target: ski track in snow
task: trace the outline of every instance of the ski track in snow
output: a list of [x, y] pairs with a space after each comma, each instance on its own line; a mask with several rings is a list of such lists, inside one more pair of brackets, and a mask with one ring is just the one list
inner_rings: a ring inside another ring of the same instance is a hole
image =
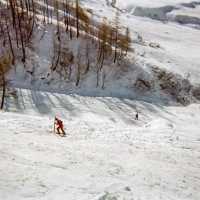
[[[7, 105], [7, 112], [0, 112], [0, 158], [1, 162], [0, 169], [0, 189], [1, 199], [39, 199], [71, 199], [82, 200], [92, 199], [96, 200], [162, 199], [193, 199], [197, 200], [200, 194], [200, 145], [199, 124], [200, 114], [194, 110], [199, 109], [199, 105], [192, 105], [184, 108], [160, 107], [146, 103], [112, 98], [95, 98], [67, 95], [59, 96], [65, 103], [59, 105], [56, 94], [37, 92], [37, 96], [47, 95], [45, 103], [39, 99], [35, 104], [30, 100], [34, 97], [28, 94], [32, 91], [21, 90], [23, 99], [17, 100], [12, 108]], [[58, 110], [63, 119], [67, 137], [60, 137], [53, 134], [53, 119], [52, 112]], [[140, 112], [139, 121], [135, 121], [133, 114], [137, 108]], [[96, 106], [96, 111], [92, 110], [92, 101]], [[80, 110], [73, 110], [71, 104]], [[55, 110], [49, 109], [53, 105]], [[184, 127], [187, 120], [188, 126]], [[128, 107], [128, 103], [133, 106]], [[93, 115], [90, 119], [91, 111]], [[69, 106], [70, 110], [66, 111]]]

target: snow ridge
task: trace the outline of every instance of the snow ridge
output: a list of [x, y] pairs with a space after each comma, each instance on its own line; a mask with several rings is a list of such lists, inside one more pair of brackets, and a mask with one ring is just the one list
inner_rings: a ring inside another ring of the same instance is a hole
[[[200, 6], [199, 8], [200, 3], [196, 2], [182, 3], [178, 1], [176, 3], [176, 1], [168, 5], [164, 1], [160, 1], [160, 5], [152, 1], [147, 4], [147, 2], [143, 1], [139, 3], [133, 0], [128, 3], [126, 2], [122, 2], [119, 0], [114, 4], [114, 7], [118, 8], [120, 10], [131, 13], [133, 15], [143, 17], [148, 17], [155, 20], [164, 21], [168, 21], [177, 22], [183, 24], [193, 24], [200, 25], [200, 17], [199, 12]], [[162, 5], [165, 4], [167, 5]]]

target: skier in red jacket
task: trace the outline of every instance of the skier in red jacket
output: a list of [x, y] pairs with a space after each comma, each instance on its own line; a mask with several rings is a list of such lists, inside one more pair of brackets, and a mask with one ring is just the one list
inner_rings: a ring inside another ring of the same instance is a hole
[[57, 129], [56, 127], [58, 134], [60, 134], [60, 129], [65, 136], [65, 132], [63, 128], [63, 123], [60, 119], [56, 118], [55, 119], [55, 124], [57, 125]]

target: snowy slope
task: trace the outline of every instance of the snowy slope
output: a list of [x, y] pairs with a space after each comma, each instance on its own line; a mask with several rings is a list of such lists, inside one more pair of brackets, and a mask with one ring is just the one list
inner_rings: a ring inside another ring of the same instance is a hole
[[[199, 122], [200, 118], [198, 104], [194, 104], [187, 107], [160, 107], [143, 102], [132, 101], [127, 99], [82, 97], [75, 95], [65, 95], [21, 90], [22, 97], [13, 104], [9, 103], [8, 112], [0, 112], [0, 158], [1, 162], [0, 169], [0, 199], [5, 200], [17, 199], [21, 200], [25, 199], [80, 200], [129, 200], [133, 199], [140, 200], [152, 199], [197, 200], [200, 194], [200, 169], [200, 145]], [[55, 114], [64, 121], [67, 137], [58, 137], [53, 134], [53, 118]], [[139, 112], [139, 121], [134, 120], [135, 111]]]
[[[170, 1], [160, 0], [156, 1], [148, 0], [137, 1], [133, 0], [126, 1], [122, 0], [116, 0], [115, 7], [126, 12], [120, 14], [122, 26], [127, 27], [127, 26], [131, 29], [132, 37], [136, 39], [137, 34], [141, 35], [143, 39], [143, 45], [134, 44], [136, 52], [140, 52], [140, 54], [144, 54], [143, 58], [137, 57], [143, 65], [149, 65], [161, 67], [179, 74], [186, 78], [189, 75], [192, 82], [199, 82], [198, 73], [199, 75], [199, 57], [200, 47], [199, 40], [200, 36], [199, 29], [200, 17], [199, 6], [200, 2], [185, 1], [177, 0]], [[150, 43], [160, 44], [161, 49], [154, 49], [149, 47]], [[102, 5], [98, 2], [105, 2], [103, 1], [98, 1], [97, 11], [107, 7]], [[103, 15], [111, 17], [108, 13], [107, 8]], [[190, 20], [190, 16], [196, 19]], [[112, 9], [109, 13], [113, 13]], [[187, 27], [183, 25], [187, 23]], [[178, 20], [180, 15], [180, 21]], [[172, 23], [174, 22], [180, 22], [178, 23]]]
[[200, 25], [200, 23], [199, 18], [200, 20], [199, 7], [200, 3], [199, 1], [195, 1], [193, 2], [189, 0], [189, 1], [176, 0], [174, 1], [166, 1], [160, 0], [156, 1], [150, 0], [144, 0], [140, 1], [132, 0], [129, 1], [117, 0], [115, 4], [111, 4], [121, 10], [127, 11], [136, 16], [149, 17], [153, 19], [165, 21], [173, 21], [178, 22], [184, 24], [195, 24]]
[[[120, 15], [121, 27], [130, 27], [135, 52], [128, 54], [127, 59], [132, 62], [131, 71], [104, 65], [108, 75], [105, 88], [96, 87], [95, 70], [91, 71], [90, 77], [77, 88], [73, 82], [68, 83], [64, 80], [60, 81], [60, 77], [50, 70], [53, 43], [52, 38], [56, 27], [48, 27], [38, 26], [36, 40], [34, 44], [36, 51], [30, 51], [30, 58], [24, 66], [18, 61], [17, 66], [17, 74], [13, 71], [10, 75], [13, 85], [18, 90], [18, 99], [6, 99], [4, 110], [0, 112], [0, 200], [90, 200], [199, 200], [200, 194], [200, 116], [199, 112], [200, 104], [196, 102], [185, 107], [175, 104], [162, 91], [143, 94], [132, 91], [130, 86], [134, 84], [136, 78], [141, 72], [153, 79], [152, 67], [157, 67], [175, 73], [175, 78], [185, 77], [193, 83], [199, 84], [200, 64], [199, 66], [200, 38], [198, 24], [181, 24], [175, 20], [176, 16], [183, 15], [198, 17], [199, 2], [173, 0], [168, 1], [160, 0], [155, 1], [145, 0], [138, 1], [120, 0], [114, 5], [123, 11]], [[101, 21], [104, 16], [112, 22], [115, 17], [116, 8], [112, 7], [107, 0], [83, 0], [84, 6], [94, 10], [96, 20]], [[59, 137], [53, 134], [55, 115], [63, 120], [67, 136]], [[165, 21], [152, 19], [148, 16], [146, 11], [157, 14], [157, 18], [162, 17], [164, 11], [170, 5], [173, 9], [166, 16]], [[75, 54], [78, 47], [84, 41], [78, 40], [76, 44], [68, 42]], [[36, 66], [36, 79], [26, 72]], [[139, 14], [135, 16], [133, 11], [136, 7], [145, 12]], [[134, 120], [136, 112], [139, 112], [139, 121]], [[159, 44], [161, 48], [154, 48], [149, 44]], [[51, 77], [55, 78], [51, 85], [47, 84]], [[142, 42], [137, 41], [138, 35], [142, 36]], [[44, 39], [39, 41], [45, 29]], [[168, 102], [172, 106], [165, 106]]]
[[[17, 62], [17, 73], [13, 70], [9, 77], [12, 81], [14, 87], [50, 91], [54, 92], [59, 90], [59, 92], [71, 94], [72, 93], [90, 96], [104, 96], [126, 98], [136, 99], [140, 100], [171, 104], [174, 100], [170, 93], [166, 93], [160, 88], [160, 83], [156, 78], [157, 74], [153, 73], [154, 68], [164, 70], [168, 73], [172, 72], [174, 76], [173, 80], [181, 83], [184, 79], [190, 82], [194, 87], [198, 87], [200, 70], [199, 59], [200, 46], [199, 39], [200, 37], [198, 28], [193, 26], [192, 21], [187, 26], [180, 23], [171, 22], [168, 18], [165, 22], [158, 20], [153, 20], [149, 17], [140, 15], [136, 16], [131, 13], [128, 8], [131, 5], [148, 8], [150, 4], [153, 8], [158, 7], [159, 11], [157, 15], [158, 17], [162, 15], [161, 11], [165, 6], [170, 5], [174, 8], [178, 6], [182, 9], [173, 9], [170, 13], [176, 14], [181, 12], [184, 15], [189, 16], [188, 12], [192, 15], [194, 11], [199, 9], [198, 2], [189, 2], [173, 1], [168, 2], [160, 0], [153, 3], [147, 0], [138, 2], [132, 1], [117, 1], [116, 4], [122, 7], [127, 12], [120, 12], [120, 17], [121, 31], [124, 32], [126, 27], [129, 27], [132, 40], [132, 46], [135, 50], [127, 55], [126, 59], [129, 64], [123, 63], [116, 67], [113, 63], [105, 63], [99, 75], [100, 79], [97, 85], [97, 65], [95, 61], [91, 64], [91, 69], [89, 73], [82, 76], [79, 86], [75, 86], [76, 78], [76, 64], [72, 65], [74, 72], [70, 81], [60, 77], [58, 73], [52, 72], [51, 67], [53, 52], [53, 35], [55, 35], [56, 26], [55, 28], [56, 21], [54, 19], [52, 26], [45, 26], [38, 22], [38, 25], [33, 46], [34, 51], [30, 48], [28, 58], [24, 66], [21, 62]], [[101, 0], [97, 1], [85, 0], [83, 3], [86, 9], [91, 8], [94, 13], [94, 20], [101, 22], [105, 16], [109, 23], [113, 25], [117, 9], [113, 8], [107, 1]], [[149, 82], [155, 81], [155, 86], [152, 90], [145, 93], [135, 90], [134, 85], [141, 73]], [[70, 49], [76, 58], [78, 49], [82, 47], [83, 55], [86, 42], [80, 39], [72, 41], [66, 37], [66, 47]], [[181, 95], [190, 99], [189, 102], [196, 102], [190, 92], [181, 94]], [[35, 67], [34, 77], [29, 74]], [[91, 49], [91, 60], [95, 58]], [[189, 10], [182, 8], [187, 6], [191, 5]], [[64, 25], [61, 19], [60, 25], [63, 27]], [[137, 41], [139, 36], [142, 41]], [[45, 37], [41, 38], [45, 31]]]

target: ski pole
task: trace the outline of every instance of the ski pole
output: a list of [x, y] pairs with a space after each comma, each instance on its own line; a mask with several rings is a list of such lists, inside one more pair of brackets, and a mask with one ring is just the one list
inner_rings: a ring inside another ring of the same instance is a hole
[[56, 116], [54, 119], [54, 135], [55, 133], [55, 122]]

